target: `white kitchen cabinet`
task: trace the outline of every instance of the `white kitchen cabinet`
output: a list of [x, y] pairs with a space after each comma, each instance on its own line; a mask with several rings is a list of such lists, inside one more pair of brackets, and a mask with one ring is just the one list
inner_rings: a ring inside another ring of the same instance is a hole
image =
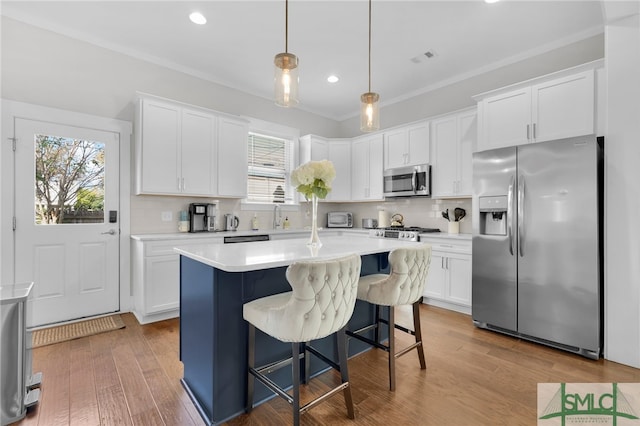
[[170, 239], [155, 241], [132, 240], [132, 282], [134, 306], [133, 313], [141, 324], [149, 323], [179, 316], [180, 295], [179, 256], [173, 248], [181, 244], [222, 244], [222, 238], [199, 238], [194, 242], [195, 237], [187, 235], [182, 238]]
[[332, 184], [332, 190], [323, 201], [351, 201], [351, 139], [337, 139], [325, 138], [314, 135], [306, 135], [300, 138], [300, 164], [310, 161], [318, 161], [326, 159], [331, 160], [336, 171], [336, 177]]
[[141, 95], [138, 104], [135, 145], [136, 175], [136, 194], [246, 197], [248, 122], [240, 118], [193, 106], [148, 95]]
[[406, 126], [396, 128], [384, 132], [384, 170], [400, 167], [424, 164], [429, 164], [429, 121], [424, 121]]
[[426, 242], [432, 245], [432, 256], [429, 270], [424, 290], [424, 303], [470, 314], [471, 310], [471, 283], [472, 279], [471, 260], [471, 239], [465, 240], [455, 237], [450, 238], [442, 237], [436, 237], [430, 238], [421, 236], [421, 242]]
[[477, 125], [476, 108], [463, 111], [448, 115], [432, 120], [431, 125], [432, 173], [432, 197], [436, 198], [455, 197], [470, 197], [472, 193], [472, 154], [475, 149], [477, 134]]
[[526, 82], [513, 87], [490, 92], [474, 97], [478, 101], [479, 127], [478, 151], [590, 134], [595, 132], [595, 85], [593, 65], [590, 69], [579, 71], [565, 71]]
[[136, 144], [136, 159], [137, 163], [136, 178], [136, 194], [206, 195], [215, 195], [215, 180], [214, 169], [216, 150], [215, 137], [216, 119], [214, 115], [165, 101], [151, 98], [140, 98], [139, 105]]
[[382, 134], [375, 134], [373, 135], [354, 139], [351, 146], [351, 172], [352, 176], [351, 197], [351, 201], [367, 201], [380, 200], [384, 199], [383, 190], [383, 138]]
[[218, 127], [218, 155], [217, 170], [218, 182], [217, 195], [227, 197], [247, 197], [248, 151], [248, 122], [243, 120], [225, 116], [220, 116]]

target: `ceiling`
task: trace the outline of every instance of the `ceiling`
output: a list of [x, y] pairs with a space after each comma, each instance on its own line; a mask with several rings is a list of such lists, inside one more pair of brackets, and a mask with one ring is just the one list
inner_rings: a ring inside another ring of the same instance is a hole
[[[604, 28], [601, 3], [597, 1], [531, 1], [509, 0], [488, 4], [481, 0], [467, 1], [390, 1], [374, 0], [372, 6], [372, 91], [378, 92], [384, 106], [489, 70], [601, 33]], [[269, 99], [273, 98], [273, 57], [285, 50], [285, 5], [284, 1], [112, 1], [3, 1], [1, 11], [3, 15], [175, 69], [255, 95]], [[289, 52], [298, 55], [300, 63], [299, 108], [333, 119], [342, 120], [357, 115], [360, 95], [368, 90], [368, 4], [365, 0], [333, 1], [290, 0], [289, 5]], [[191, 23], [187, 16], [193, 11], [200, 11], [209, 21], [201, 27]], [[340, 81], [331, 85], [326, 78], [333, 73]], [[428, 60], [424, 54], [430, 50], [436, 55]]]

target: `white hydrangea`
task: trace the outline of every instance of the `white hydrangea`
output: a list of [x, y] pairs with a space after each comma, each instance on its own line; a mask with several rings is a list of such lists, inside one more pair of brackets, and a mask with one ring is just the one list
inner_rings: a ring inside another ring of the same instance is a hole
[[302, 193], [309, 199], [313, 193], [320, 198], [325, 198], [331, 189], [331, 184], [337, 174], [332, 162], [328, 160], [322, 160], [320, 161], [311, 161], [301, 165], [291, 172], [291, 183], [296, 187], [297, 191]]

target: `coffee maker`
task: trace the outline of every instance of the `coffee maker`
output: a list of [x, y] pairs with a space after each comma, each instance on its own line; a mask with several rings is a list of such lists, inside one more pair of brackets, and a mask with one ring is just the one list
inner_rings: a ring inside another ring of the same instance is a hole
[[189, 212], [190, 228], [189, 232], [203, 232], [207, 231], [207, 204], [201, 204], [193, 203], [189, 205]]
[[206, 231], [210, 232], [214, 232], [217, 226], [218, 208], [217, 204], [211, 203], [206, 205]]

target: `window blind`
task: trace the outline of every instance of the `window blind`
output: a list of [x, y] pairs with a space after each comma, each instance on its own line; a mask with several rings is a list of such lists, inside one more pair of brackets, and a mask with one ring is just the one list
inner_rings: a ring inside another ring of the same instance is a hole
[[290, 186], [289, 178], [293, 165], [293, 144], [291, 140], [253, 133], [249, 133], [248, 140], [248, 183], [247, 200], [252, 202], [269, 203], [293, 203], [293, 190]]

